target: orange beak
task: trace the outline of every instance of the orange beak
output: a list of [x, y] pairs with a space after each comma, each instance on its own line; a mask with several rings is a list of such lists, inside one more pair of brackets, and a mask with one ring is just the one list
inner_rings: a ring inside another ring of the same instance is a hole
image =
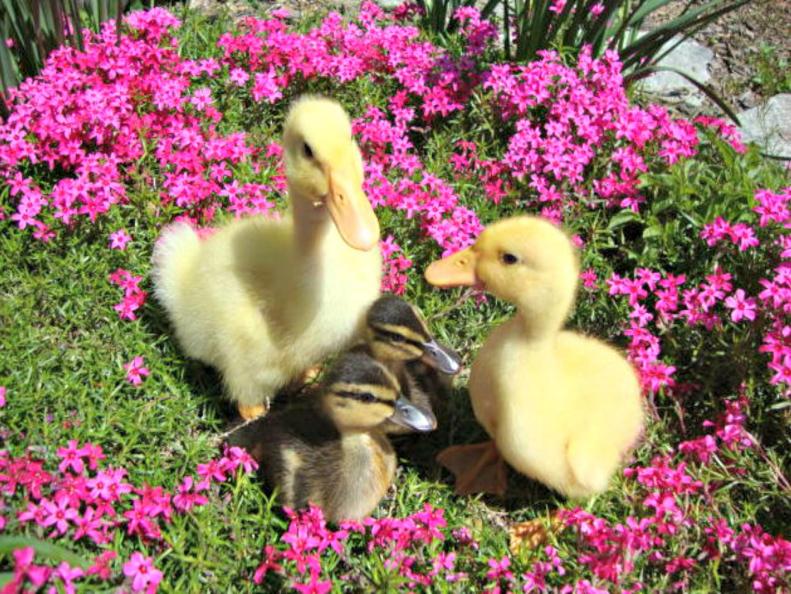
[[341, 236], [350, 247], [363, 251], [368, 251], [377, 245], [379, 238], [379, 223], [367, 197], [361, 187], [351, 183], [341, 176], [329, 170], [328, 175], [329, 192], [326, 201], [326, 205], [333, 221]]
[[447, 288], [459, 286], [475, 286], [478, 280], [475, 271], [477, 256], [469, 247], [440, 260], [433, 262], [425, 271], [424, 276], [428, 283], [441, 288]]

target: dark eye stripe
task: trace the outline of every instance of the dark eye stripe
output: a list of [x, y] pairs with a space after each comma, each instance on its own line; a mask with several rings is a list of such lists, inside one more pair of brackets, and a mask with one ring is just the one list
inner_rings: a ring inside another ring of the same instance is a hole
[[368, 404], [376, 402], [395, 408], [394, 401], [377, 397], [371, 393], [365, 392], [339, 391], [334, 393], [341, 397], [352, 399]]
[[421, 349], [422, 351], [422, 344], [419, 342], [408, 338], [402, 335], [383, 330], [376, 329], [376, 333], [378, 337], [386, 342], [401, 344], [406, 343]]

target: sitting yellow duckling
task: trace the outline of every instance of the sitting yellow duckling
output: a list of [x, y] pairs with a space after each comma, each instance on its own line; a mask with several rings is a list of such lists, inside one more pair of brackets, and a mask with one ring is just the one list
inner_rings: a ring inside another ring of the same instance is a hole
[[381, 258], [378, 248], [379, 228], [376, 216], [362, 188], [363, 168], [361, 154], [353, 138], [349, 118], [340, 105], [328, 99], [309, 97], [296, 101], [286, 118], [283, 143], [291, 216], [279, 222], [256, 217], [233, 222], [202, 241], [191, 226], [179, 222], [166, 228], [155, 248], [153, 258], [156, 295], [167, 310], [179, 341], [188, 355], [216, 367], [222, 374], [228, 395], [246, 420], [262, 414], [278, 389], [297, 379], [306, 369], [349, 346], [363, 331], [365, 314], [380, 292]]
[[401, 396], [397, 379], [384, 366], [363, 353], [347, 353], [328, 372], [322, 388], [289, 402], [286, 407], [243, 426], [229, 436], [228, 443], [246, 448], [260, 464], [260, 471], [269, 484], [277, 488], [280, 504], [295, 508], [305, 507], [309, 501], [323, 508], [326, 518], [331, 521], [358, 520], [370, 514], [385, 494], [393, 479], [396, 463], [394, 451], [382, 429], [383, 421], [403, 424], [411, 430], [426, 431], [433, 428], [433, 422]]
[[[443, 407], [452, 383], [452, 377], [461, 370], [461, 360], [455, 352], [435, 340], [417, 308], [395, 295], [383, 295], [372, 304], [366, 317], [365, 344], [357, 349], [366, 352], [383, 364], [398, 378], [404, 397], [436, 424], [435, 411]], [[405, 425], [387, 421], [383, 430], [388, 434], [393, 435], [413, 432]]]
[[486, 228], [472, 247], [431, 264], [424, 274], [429, 283], [441, 287], [477, 285], [496, 296], [517, 305], [517, 315], [493, 331], [472, 363], [469, 390], [475, 416], [495, 442], [481, 445], [450, 447], [439, 454], [438, 460], [456, 474], [457, 493], [484, 491], [502, 494], [506, 487], [504, 465], [496, 464], [498, 452], [513, 468], [571, 498], [587, 497], [605, 490], [613, 473], [640, 435], [643, 424], [640, 386], [634, 370], [620, 353], [598, 340], [561, 329], [572, 307], [579, 275], [578, 257], [568, 237], [560, 229], [539, 218], [525, 216], [503, 220]]

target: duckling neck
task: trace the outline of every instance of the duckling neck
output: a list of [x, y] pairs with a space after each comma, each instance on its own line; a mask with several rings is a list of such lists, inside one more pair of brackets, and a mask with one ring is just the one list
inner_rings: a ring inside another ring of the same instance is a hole
[[525, 338], [535, 342], [551, 341], [562, 329], [566, 315], [547, 315], [546, 313], [539, 315], [531, 311], [524, 308], [518, 308], [516, 318], [521, 325]]
[[325, 206], [314, 206], [312, 198], [306, 196], [296, 195], [289, 188], [289, 194], [291, 198], [291, 210], [294, 223], [294, 231], [297, 244], [302, 249], [309, 253], [315, 253], [319, 251], [324, 241], [333, 229], [332, 221]]

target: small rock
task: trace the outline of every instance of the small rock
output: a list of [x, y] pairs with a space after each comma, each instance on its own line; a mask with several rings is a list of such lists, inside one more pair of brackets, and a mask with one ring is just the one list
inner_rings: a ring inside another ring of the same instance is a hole
[[754, 107], [757, 103], [757, 98], [756, 94], [752, 91], [748, 89], [741, 93], [736, 99], [737, 104], [743, 109], [748, 109]]
[[747, 110], [737, 114], [741, 125], [742, 138], [744, 142], [755, 142], [768, 154], [791, 159], [791, 94], [786, 93], [773, 96], [765, 104]]
[[[710, 78], [709, 66], [713, 59], [714, 55], [710, 49], [692, 40], [686, 40], [681, 43], [659, 62], [657, 66], [663, 66], [675, 68], [684, 72], [701, 83], [707, 83]], [[642, 83], [641, 88], [646, 92], [663, 97], [680, 99], [689, 106], [698, 107], [703, 104], [703, 94], [691, 83], [680, 75], [673, 72], [657, 72], [646, 78]], [[677, 37], [666, 43], [665, 48], [669, 48], [678, 41]]]
[[382, 8], [386, 10], [392, 10], [396, 8], [402, 4], [404, 0], [376, 0], [376, 3]]
[[251, 3], [245, 0], [189, 0], [188, 8], [197, 12], [209, 18], [215, 18], [227, 11], [228, 15], [235, 20], [250, 16], [254, 16], [256, 12]]

